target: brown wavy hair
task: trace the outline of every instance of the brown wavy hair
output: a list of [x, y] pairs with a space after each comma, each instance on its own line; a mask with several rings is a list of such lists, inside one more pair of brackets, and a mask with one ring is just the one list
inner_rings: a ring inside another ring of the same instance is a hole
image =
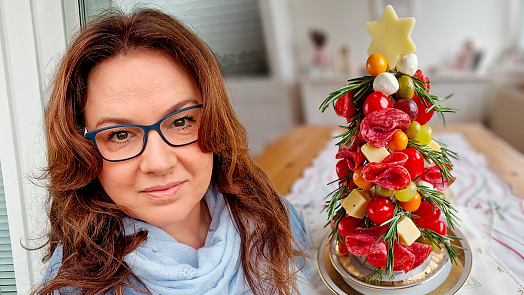
[[229, 101], [220, 68], [214, 56], [204, 42], [177, 20], [157, 10], [141, 9], [128, 15], [114, 11], [103, 15], [81, 30], [65, 54], [55, 77], [52, 91], [45, 115], [48, 156], [47, 178], [50, 227], [44, 261], [48, 261], [56, 248], [61, 244], [63, 253], [62, 263], [55, 278], [38, 287], [33, 294], [50, 294], [65, 287], [75, 288], [82, 294], [100, 294], [112, 289], [118, 294], [123, 294], [125, 286], [148, 292], [124, 261], [124, 257], [147, 239], [147, 232], [137, 232], [131, 235], [124, 233], [123, 218], [130, 213], [114, 204], [102, 188], [97, 179], [103, 161], [92, 143], [83, 137], [84, 124], [83, 109], [86, 103], [87, 77], [94, 66], [111, 57], [129, 55], [139, 50], [157, 50], [167, 54], [184, 69], [197, 85], [203, 100], [203, 114], [198, 143], [202, 151], [214, 154], [212, 181], [222, 192], [242, 241], [240, 253], [245, 280], [255, 294], [290, 294], [298, 291], [295, 274], [289, 266], [295, 263], [295, 256], [305, 256], [298, 246], [292, 234], [287, 203], [275, 190], [266, 175], [254, 162], [248, 153], [247, 133], [236, 116]]

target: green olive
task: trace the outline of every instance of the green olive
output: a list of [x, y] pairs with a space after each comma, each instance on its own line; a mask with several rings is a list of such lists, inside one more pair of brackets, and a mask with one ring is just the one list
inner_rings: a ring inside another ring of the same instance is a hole
[[409, 76], [403, 75], [398, 79], [399, 87], [398, 91], [397, 92], [397, 99], [404, 98], [412, 99], [414, 95], [414, 84], [412, 80]]

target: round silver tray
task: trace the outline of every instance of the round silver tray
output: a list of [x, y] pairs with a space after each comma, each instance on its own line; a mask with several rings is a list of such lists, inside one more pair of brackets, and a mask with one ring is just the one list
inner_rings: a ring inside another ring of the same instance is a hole
[[[357, 294], [366, 293], [394, 295], [399, 294], [405, 295], [412, 294], [453, 294], [459, 290], [464, 284], [469, 276], [472, 265], [472, 255], [470, 250], [463, 251], [458, 249], [460, 254], [464, 255], [465, 260], [457, 259], [457, 264], [450, 263], [449, 259], [441, 259], [436, 268], [428, 274], [420, 273], [427, 268], [428, 261], [416, 269], [405, 274], [409, 277], [395, 275], [395, 281], [401, 281], [401, 283], [393, 283], [387, 286], [380, 286], [369, 284], [363, 281], [363, 276], [359, 275], [352, 271], [348, 272], [340, 263], [340, 259], [336, 255], [336, 247], [333, 242], [328, 244], [328, 233], [322, 240], [321, 245], [325, 245], [319, 249], [317, 258], [320, 275], [328, 287], [336, 294]], [[448, 227], [448, 234], [463, 239], [461, 240], [453, 240], [455, 244], [463, 247], [469, 250], [469, 245], [465, 237], [459, 229], [451, 230]], [[358, 269], [365, 273], [360, 264], [353, 259], [353, 263], [356, 265]], [[346, 256], [347, 261], [351, 263], [349, 256]], [[434, 256], [429, 260], [435, 260]], [[346, 263], [343, 259], [341, 263]]]

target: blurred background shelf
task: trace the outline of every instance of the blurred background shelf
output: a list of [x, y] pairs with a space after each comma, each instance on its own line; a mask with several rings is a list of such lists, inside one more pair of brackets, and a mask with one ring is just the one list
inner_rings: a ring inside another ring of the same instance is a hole
[[[454, 94], [452, 98], [441, 103], [444, 106], [459, 109], [458, 113], [455, 114], [451, 113], [446, 115], [446, 123], [471, 122], [485, 123], [487, 118], [489, 102], [490, 90], [493, 80], [485, 75], [462, 75], [437, 75], [431, 78], [431, 93], [440, 97], [445, 97], [450, 94]], [[329, 93], [341, 87], [345, 79], [341, 78], [322, 79], [314, 78], [302, 79], [299, 83], [300, 95], [303, 113], [304, 123], [315, 125], [340, 124], [345, 124], [345, 120], [337, 116], [332, 110], [328, 110], [324, 113], [320, 113], [318, 109], [323, 100], [327, 97]], [[432, 125], [441, 124], [440, 119], [435, 115], [428, 124]]]

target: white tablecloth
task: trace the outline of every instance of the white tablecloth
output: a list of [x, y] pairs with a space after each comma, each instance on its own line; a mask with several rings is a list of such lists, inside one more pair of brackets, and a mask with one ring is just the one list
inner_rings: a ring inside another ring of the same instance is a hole
[[[451, 186], [461, 221], [460, 228], [466, 236], [470, 244], [473, 257], [473, 269], [470, 277], [458, 294], [524, 294], [524, 223], [524, 198], [515, 195], [508, 184], [501, 180], [493, 169], [487, 168], [487, 158], [474, 150], [460, 133], [444, 133], [434, 135], [438, 140], [447, 144], [449, 149], [459, 153], [460, 161], [453, 161], [455, 167], [452, 173], [458, 180]], [[336, 184], [325, 185], [337, 178], [335, 170], [337, 149], [336, 140], [331, 140], [314, 160], [312, 166], [306, 169], [302, 177], [293, 184], [288, 199], [301, 213], [312, 232], [317, 246], [328, 230], [323, 227], [327, 222], [327, 214], [321, 211], [325, 203], [324, 197], [336, 188]], [[319, 281], [317, 285], [321, 293], [330, 293]]]

